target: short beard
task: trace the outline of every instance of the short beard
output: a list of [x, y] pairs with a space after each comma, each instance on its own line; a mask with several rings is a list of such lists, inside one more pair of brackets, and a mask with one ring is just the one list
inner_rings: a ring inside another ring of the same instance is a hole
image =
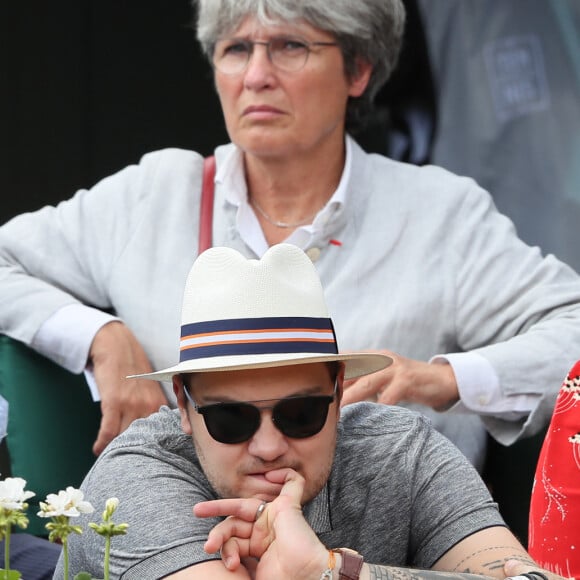
[[[269, 469], [291, 468], [302, 475], [306, 480], [302, 500], [302, 506], [306, 504], [316, 497], [325, 486], [329, 478], [333, 464], [336, 446], [336, 434], [331, 449], [326, 457], [325, 465], [321, 465], [314, 480], [307, 480], [302, 468], [302, 463], [298, 462], [294, 462], [291, 464], [268, 464], [259, 460], [255, 460], [254, 464], [259, 461], [262, 469], [265, 466]], [[192, 436], [193, 444], [199, 461], [203, 471], [207, 479], [218, 497], [226, 499], [239, 497], [239, 493], [225, 485], [221, 476], [214, 470], [208, 468], [208, 463], [205, 458], [205, 452]], [[252, 472], [253, 469], [238, 470], [243, 474]]]

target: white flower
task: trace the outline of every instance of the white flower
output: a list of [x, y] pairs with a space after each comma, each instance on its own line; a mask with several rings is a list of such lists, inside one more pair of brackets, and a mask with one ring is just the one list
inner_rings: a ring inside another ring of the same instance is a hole
[[106, 500], [106, 509], [111, 512], [114, 512], [117, 508], [119, 504], [119, 499], [115, 497], [113, 497]]
[[0, 508], [3, 508], [7, 510], [22, 510], [24, 504], [27, 500], [36, 494], [33, 492], [23, 490], [26, 485], [26, 481], [20, 477], [12, 478], [10, 477], [0, 482]]
[[69, 486], [64, 491], [62, 490], [57, 494], [49, 494], [46, 499], [46, 502], [40, 502], [41, 511], [38, 512], [38, 516], [47, 518], [60, 516], [73, 517], [77, 517], [83, 513], [92, 513], [94, 510], [93, 506], [87, 501], [83, 501], [84, 495], [82, 491]]

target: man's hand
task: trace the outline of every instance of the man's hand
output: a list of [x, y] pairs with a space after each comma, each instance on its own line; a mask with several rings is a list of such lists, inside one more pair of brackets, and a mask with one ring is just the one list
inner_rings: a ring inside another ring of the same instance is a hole
[[274, 578], [302, 578], [319, 577], [326, 568], [329, 553], [303, 517], [301, 506], [301, 500], [304, 487], [304, 478], [292, 469], [281, 469], [264, 474], [270, 481], [284, 484], [280, 494], [273, 502], [267, 504], [261, 516], [255, 521], [256, 512], [262, 501], [256, 498], [238, 499], [224, 499], [198, 503], [193, 510], [197, 517], [229, 516], [213, 528], [204, 547], [209, 554], [220, 550], [225, 567], [233, 571], [242, 563], [255, 580], [268, 580]]
[[400, 402], [411, 402], [420, 403], [436, 410], [444, 410], [459, 400], [459, 394], [455, 377], [452, 368], [449, 364], [431, 364], [406, 358], [389, 351], [382, 351], [370, 351], [388, 355], [393, 358], [394, 363], [385, 369], [352, 381], [345, 381], [343, 398], [341, 402], [342, 406], [359, 401], [372, 400], [385, 404], [396, 404]]
[[[273, 502], [267, 504], [259, 518], [255, 519], [257, 511], [262, 502], [258, 498], [236, 499], [223, 499], [198, 503], [193, 510], [197, 517], [227, 517], [213, 528], [204, 547], [207, 553], [221, 552], [223, 563], [228, 570], [235, 571], [242, 565], [253, 580], [269, 580], [273, 578], [319, 578], [327, 566], [328, 553], [302, 515], [301, 500], [305, 480], [292, 469], [280, 469], [266, 474], [267, 478], [276, 483], [284, 483], [281, 493]], [[540, 569], [512, 533], [503, 526], [493, 526], [474, 533], [457, 543], [437, 561], [430, 571], [365, 563], [361, 577], [437, 580], [486, 578], [492, 580], [537, 571], [545, 575], [548, 580], [564, 580], [561, 576]], [[532, 579], [541, 580], [541, 575]]]
[[149, 380], [125, 379], [129, 375], [150, 372], [152, 368], [142, 347], [133, 334], [124, 324], [118, 321], [113, 321], [103, 326], [96, 335], [91, 346], [89, 355], [93, 373], [100, 393], [102, 417], [99, 432], [92, 451], [99, 455], [110, 441], [129, 426], [134, 419], [147, 416], [158, 410], [161, 405], [168, 403], [159, 383]]
[[[534, 572], [539, 572], [545, 575], [550, 580], [563, 580], [563, 577], [543, 569], [536, 565], [530, 565], [530, 563], [514, 559], [513, 559], [506, 562], [504, 566], [504, 572], [507, 577], [515, 577], [527, 573]], [[536, 580], [540, 580], [540, 576], [532, 575]], [[568, 579], [573, 580], [573, 578]]]

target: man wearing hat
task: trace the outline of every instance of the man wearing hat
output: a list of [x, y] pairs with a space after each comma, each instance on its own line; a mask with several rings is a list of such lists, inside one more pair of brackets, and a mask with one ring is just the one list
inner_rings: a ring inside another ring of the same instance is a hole
[[[172, 378], [179, 410], [164, 409], [148, 418], [137, 421], [107, 447], [81, 485], [86, 497], [96, 506], [115, 495], [120, 501], [115, 520], [129, 523], [128, 535], [114, 538], [111, 555], [111, 576], [129, 579], [171, 578], [176, 579], [355, 579], [434, 576], [434, 571], [472, 573], [499, 578], [529, 571], [531, 580], [546, 578], [505, 525], [476, 471], [450, 442], [435, 431], [425, 418], [406, 409], [362, 402], [340, 409], [343, 380], [382, 370], [392, 362], [388, 356], [368, 353], [339, 353], [315, 267], [299, 248], [284, 244], [271, 247], [261, 260], [248, 260], [230, 248], [213, 248], [202, 254], [193, 265], [186, 283], [182, 311], [180, 362], [171, 368], [141, 376], [156, 380]], [[102, 578], [103, 541], [94, 533], [69, 538], [70, 571], [73, 575], [83, 570]], [[55, 577], [63, 576], [61, 561]], [[400, 570], [408, 566], [424, 570]]]

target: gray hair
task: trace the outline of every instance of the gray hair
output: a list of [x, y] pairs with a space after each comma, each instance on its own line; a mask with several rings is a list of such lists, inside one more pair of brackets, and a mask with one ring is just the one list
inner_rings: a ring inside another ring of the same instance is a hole
[[389, 78], [397, 62], [402, 42], [405, 18], [405, 11], [401, 0], [192, 0], [198, 9], [197, 36], [203, 51], [211, 62], [216, 42], [234, 31], [248, 15], [253, 16], [266, 25], [304, 20], [311, 25], [334, 35], [342, 51], [347, 76], [351, 78], [356, 74], [358, 61], [362, 60], [371, 64], [373, 68], [367, 89], [360, 97], [350, 99], [347, 108], [346, 125], [349, 130], [361, 128], [372, 112], [373, 102], [379, 90]]

